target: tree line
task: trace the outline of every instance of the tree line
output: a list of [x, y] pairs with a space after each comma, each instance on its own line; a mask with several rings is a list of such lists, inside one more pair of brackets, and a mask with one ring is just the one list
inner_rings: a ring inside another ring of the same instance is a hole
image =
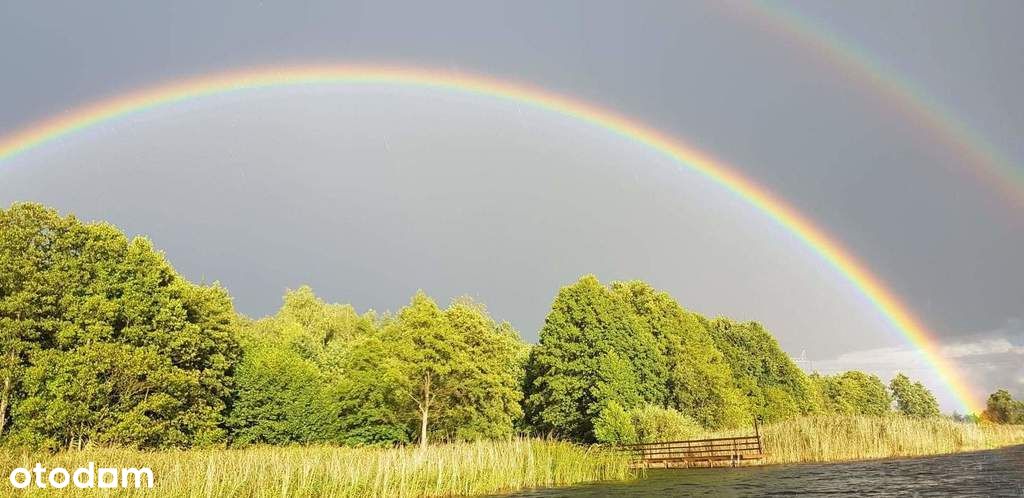
[[876, 376], [856, 371], [835, 375], [805, 374], [760, 323], [706, 318], [683, 308], [668, 294], [640, 281], [604, 283], [588, 275], [558, 291], [535, 345], [527, 345], [510, 324], [493, 319], [482, 304], [464, 296], [443, 307], [421, 291], [396, 313], [357, 312], [352, 306], [327, 303], [306, 286], [287, 292], [277, 314], [254, 320], [235, 313], [229, 293], [219, 285], [198, 285], [183, 279], [145, 237], [129, 238], [108, 223], [87, 223], [34, 203], [0, 209], [0, 443], [57, 450], [91, 444], [154, 448], [223, 445], [317, 443], [356, 445], [426, 444], [441, 441], [509, 438], [518, 434], [536, 434], [583, 442], [630, 442], [682, 437], [710, 429], [724, 429], [818, 413], [882, 415], [894, 411], [927, 418], [940, 414], [934, 397], [923, 385], [899, 374], [886, 385]]

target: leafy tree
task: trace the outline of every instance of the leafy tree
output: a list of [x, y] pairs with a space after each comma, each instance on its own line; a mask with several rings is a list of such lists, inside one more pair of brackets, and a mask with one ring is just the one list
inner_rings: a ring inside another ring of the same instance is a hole
[[[458, 440], [510, 437], [522, 416], [520, 386], [522, 382], [524, 347], [516, 332], [506, 323], [495, 323], [483, 307], [466, 298], [458, 299], [445, 311], [423, 292], [418, 292], [394, 318], [386, 321], [376, 338], [357, 347], [350, 358], [350, 375], [363, 379], [376, 378], [369, 388], [354, 382], [348, 383], [343, 396], [350, 403], [366, 403], [354, 413], [361, 419], [380, 422], [386, 433], [391, 433], [394, 426], [384, 415], [388, 407], [409, 425], [408, 434], [416, 434], [421, 446], [427, 446], [432, 436]], [[375, 357], [380, 361], [368, 361], [368, 357]], [[376, 431], [371, 437], [379, 437], [381, 433]]]
[[717, 347], [721, 351], [732, 370], [736, 387], [745, 394], [754, 413], [764, 421], [774, 421], [809, 413], [814, 410], [813, 397], [807, 376], [799, 369], [779, 346], [776, 340], [757, 322], [737, 323], [724, 318], [718, 318], [707, 322], [706, 326]]
[[712, 339], [700, 317], [683, 309], [669, 294], [654, 289], [643, 281], [613, 283], [612, 288], [618, 297], [625, 301], [638, 320], [655, 338], [665, 361], [667, 404], [679, 410], [704, 426], [713, 429], [741, 426], [750, 422], [750, 413], [743, 395], [734, 384], [731, 367]]
[[236, 375], [236, 398], [227, 422], [232, 431], [233, 443], [242, 445], [254, 443], [276, 444], [332, 442], [338, 438], [337, 418], [340, 408], [338, 402], [329, 398], [330, 379], [314, 364], [288, 348], [265, 346], [258, 346], [247, 349], [244, 361], [239, 365]]
[[593, 426], [595, 440], [602, 443], [615, 444], [628, 444], [637, 442], [637, 436], [631, 415], [614, 399], [609, 399], [598, 412], [598, 416], [594, 419]]
[[436, 420], [442, 410], [451, 404], [460, 393], [462, 377], [468, 374], [470, 358], [467, 351], [461, 347], [460, 339], [434, 301], [420, 290], [413, 298], [410, 304], [401, 310], [396, 319], [386, 327], [384, 337], [392, 353], [388, 364], [390, 377], [395, 381], [399, 390], [412, 402], [411, 406], [419, 421], [419, 444], [424, 447], [429, 443], [429, 426], [432, 415]]
[[318, 297], [309, 286], [302, 286], [297, 289], [287, 291], [283, 299], [283, 306], [273, 318], [277, 328], [277, 339], [303, 357], [313, 362], [324, 371], [337, 371], [339, 367], [338, 363], [346, 350], [355, 339], [370, 334], [376, 326], [376, 316], [372, 311], [361, 315], [350, 305], [327, 303]]
[[1002, 424], [1024, 424], [1024, 402], [1015, 400], [1007, 390], [1000, 389], [989, 396], [986, 404], [986, 408], [982, 414], [982, 419], [992, 422]]
[[940, 413], [937, 400], [931, 392], [919, 382], [913, 382], [905, 375], [899, 372], [890, 382], [889, 387], [896, 404], [898, 411], [906, 415], [916, 417], [937, 417]]
[[687, 415], [671, 408], [664, 408], [652, 405], [646, 405], [633, 409], [630, 414], [636, 435], [636, 441], [643, 443], [690, 439], [696, 437], [704, 432], [703, 427]]
[[470, 357], [471, 371], [462, 376], [460, 393], [446, 409], [446, 416], [437, 419], [436, 431], [458, 440], [508, 438], [514, 435], [515, 427], [521, 423], [523, 416], [521, 387], [525, 373], [524, 369], [528, 350], [516, 331], [507, 322], [497, 323], [490, 317], [483, 305], [464, 297], [455, 300], [444, 312], [445, 317]]
[[339, 381], [338, 394], [340, 409], [341, 443], [353, 445], [386, 445], [412, 442], [414, 431], [409, 429], [408, 396], [399, 389], [389, 370], [392, 348], [379, 331], [369, 336], [357, 339], [345, 356], [343, 365], [344, 375]]
[[831, 413], [849, 415], [881, 415], [889, 412], [892, 401], [886, 387], [878, 377], [857, 371], [849, 371], [835, 376], [821, 376], [816, 374], [812, 376], [812, 382], [819, 391], [823, 403], [822, 410], [826, 413]]
[[328, 304], [316, 296], [308, 286], [286, 292], [281, 309], [274, 316], [255, 321], [244, 321], [239, 328], [245, 356], [237, 368], [235, 397], [228, 421], [234, 442], [238, 444], [261, 443], [274, 444], [344, 442], [349, 440], [343, 427], [341, 389], [344, 377], [342, 364], [353, 342], [374, 332], [376, 318], [372, 312], [361, 316], [349, 305]]
[[128, 239], [112, 225], [83, 223], [72, 216], [62, 217], [53, 210], [34, 204], [16, 204], [0, 213], [0, 343], [4, 347], [0, 367], [0, 417], [11, 430], [10, 437], [53, 448], [95, 442], [144, 447], [185, 446], [223, 440], [222, 416], [231, 387], [231, 372], [239, 352], [231, 329], [235, 316], [228, 293], [220, 286], [202, 287], [183, 280], [145, 238]]
[[649, 328], [642, 325], [622, 299], [592, 276], [585, 276], [575, 283], [561, 289], [553, 303], [539, 336], [539, 344], [532, 348], [527, 370], [527, 410], [532, 424], [541, 431], [572, 439], [595, 441], [594, 420], [610, 401], [614, 401], [627, 410], [642, 403], [662, 404], [665, 399], [665, 361]]

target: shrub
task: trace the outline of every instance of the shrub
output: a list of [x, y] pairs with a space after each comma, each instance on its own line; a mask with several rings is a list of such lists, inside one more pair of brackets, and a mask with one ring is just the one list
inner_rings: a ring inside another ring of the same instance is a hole
[[651, 405], [647, 405], [632, 410], [630, 414], [635, 432], [637, 442], [645, 443], [663, 441], [670, 441], [694, 438], [703, 432], [703, 428], [691, 418], [676, 410], [669, 408], [663, 408]]

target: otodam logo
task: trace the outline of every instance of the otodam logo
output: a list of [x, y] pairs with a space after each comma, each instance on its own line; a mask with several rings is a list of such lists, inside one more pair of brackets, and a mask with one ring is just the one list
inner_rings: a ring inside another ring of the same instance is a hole
[[95, 462], [88, 462], [86, 466], [71, 471], [63, 467], [56, 467], [48, 469], [38, 462], [31, 469], [22, 467], [13, 469], [9, 475], [9, 482], [15, 489], [25, 489], [31, 487], [42, 489], [63, 489], [69, 486], [80, 489], [129, 489], [154, 488], [154, 474], [149, 467], [135, 468], [96, 467]]

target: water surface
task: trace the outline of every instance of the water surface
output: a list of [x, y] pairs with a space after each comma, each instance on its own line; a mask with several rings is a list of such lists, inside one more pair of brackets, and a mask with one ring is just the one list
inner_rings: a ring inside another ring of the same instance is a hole
[[1024, 445], [1004, 449], [930, 457], [829, 464], [778, 465], [754, 467], [703, 469], [651, 470], [641, 479], [627, 483], [600, 483], [567, 488], [533, 490], [512, 494], [521, 497], [595, 497], [760, 496], [888, 496], [987, 497], [991, 496], [1024, 497]]

